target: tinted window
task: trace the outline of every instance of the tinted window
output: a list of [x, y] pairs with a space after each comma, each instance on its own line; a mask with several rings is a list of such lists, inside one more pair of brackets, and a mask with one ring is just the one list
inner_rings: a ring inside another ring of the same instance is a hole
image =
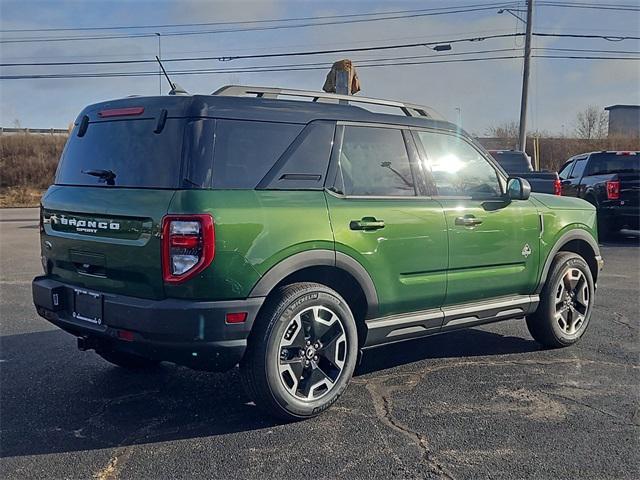
[[489, 197], [501, 195], [501, 189], [496, 170], [475, 148], [460, 137], [446, 134], [427, 132], [418, 132], [419, 139], [424, 147], [426, 155], [426, 169], [431, 175], [439, 196], [475, 196]]
[[615, 173], [622, 173], [627, 172], [636, 173], [640, 173], [640, 155], [633, 153], [628, 154], [606, 153], [597, 153], [590, 156], [589, 166], [586, 175], [599, 175]]
[[585, 159], [579, 159], [577, 160], [569, 178], [581, 178], [585, 168], [587, 161], [586, 157]]
[[153, 132], [158, 121], [154, 119], [140, 119], [99, 122], [89, 124], [84, 136], [77, 137], [77, 126], [69, 139], [62, 156], [55, 180], [56, 184], [99, 186], [107, 186], [105, 179], [85, 173], [91, 171], [96, 175], [99, 171], [114, 172], [113, 182], [114, 186], [173, 188], [178, 187], [182, 154], [181, 150], [184, 120], [168, 119], [162, 132], [158, 134]]
[[567, 179], [569, 175], [569, 173], [573, 165], [573, 161], [569, 162], [562, 168], [558, 174], [561, 179]]
[[506, 172], [510, 174], [527, 172], [532, 170], [531, 164], [529, 158], [522, 152], [499, 151], [497, 152], [491, 152], [491, 154], [494, 158]]
[[259, 184], [258, 188], [275, 189], [323, 189], [325, 176], [328, 166], [333, 140], [335, 128], [334, 122], [322, 121], [316, 121], [309, 124], [293, 143]]
[[343, 190], [346, 195], [379, 196], [410, 196], [415, 195], [415, 189], [407, 152], [401, 130], [397, 129], [347, 126], [345, 129], [340, 158], [340, 171], [344, 185]]
[[213, 163], [213, 188], [236, 189], [248, 188], [253, 189], [271, 168], [304, 127], [302, 125], [294, 124], [248, 121], [217, 120], [214, 144]]

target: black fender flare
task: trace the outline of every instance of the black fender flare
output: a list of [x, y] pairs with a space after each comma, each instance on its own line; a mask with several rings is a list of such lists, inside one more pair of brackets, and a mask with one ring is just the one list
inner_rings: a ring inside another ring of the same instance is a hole
[[[537, 287], [534, 293], [539, 294], [543, 289], [550, 269], [553, 261], [557, 253], [568, 243], [574, 240], [582, 240], [589, 244], [593, 250], [596, 257], [600, 257], [600, 252], [599, 247], [593, 236], [589, 234], [585, 231], [580, 229], [572, 229], [561, 236], [550, 251], [545, 261], [541, 276]], [[584, 259], [588, 261], [590, 259]]]
[[302, 269], [317, 266], [329, 266], [338, 268], [347, 272], [356, 280], [363, 291], [367, 302], [367, 317], [375, 316], [378, 311], [378, 298], [374, 283], [366, 269], [357, 261], [348, 255], [330, 250], [317, 249], [298, 253], [284, 259], [267, 271], [254, 286], [248, 297], [266, 297], [276, 285], [288, 276]]

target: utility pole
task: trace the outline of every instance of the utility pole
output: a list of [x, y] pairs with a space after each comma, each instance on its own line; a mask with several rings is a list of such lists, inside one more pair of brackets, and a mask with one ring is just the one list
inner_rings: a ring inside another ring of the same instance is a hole
[[527, 11], [526, 34], [525, 43], [524, 64], [522, 90], [519, 129], [519, 134], [518, 149], [525, 152], [526, 144], [526, 125], [529, 82], [530, 69], [531, 47], [532, 35], [533, 13], [533, 8], [534, 0], [527, 0]]

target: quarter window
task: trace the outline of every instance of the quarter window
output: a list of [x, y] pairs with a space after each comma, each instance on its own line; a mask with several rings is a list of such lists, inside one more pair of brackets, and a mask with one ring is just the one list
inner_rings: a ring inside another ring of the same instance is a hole
[[340, 173], [343, 185], [343, 193], [347, 195], [364, 196], [415, 196], [414, 181], [411, 170], [408, 155], [401, 130], [390, 128], [347, 126], [344, 131], [344, 135], [340, 157]]
[[496, 170], [473, 146], [458, 136], [446, 134], [422, 131], [417, 133], [426, 153], [426, 172], [431, 175], [438, 196], [494, 197], [501, 195], [501, 189]]
[[213, 187], [219, 189], [253, 189], [271, 168], [300, 132], [304, 126], [293, 124], [251, 121], [217, 120], [214, 145], [213, 162]]
[[574, 162], [570, 161], [562, 168], [558, 174], [559, 178], [564, 180], [568, 178], [572, 167], [573, 167]]
[[587, 158], [582, 158], [584, 159], [580, 159], [575, 162], [575, 166], [571, 174], [570, 178], [581, 178], [587, 163]]

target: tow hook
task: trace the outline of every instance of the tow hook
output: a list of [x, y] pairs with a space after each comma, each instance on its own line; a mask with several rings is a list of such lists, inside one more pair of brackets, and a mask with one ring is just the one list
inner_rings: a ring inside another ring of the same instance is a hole
[[80, 351], [94, 350], [96, 347], [96, 342], [93, 338], [89, 337], [78, 337], [77, 340], [77, 346]]

